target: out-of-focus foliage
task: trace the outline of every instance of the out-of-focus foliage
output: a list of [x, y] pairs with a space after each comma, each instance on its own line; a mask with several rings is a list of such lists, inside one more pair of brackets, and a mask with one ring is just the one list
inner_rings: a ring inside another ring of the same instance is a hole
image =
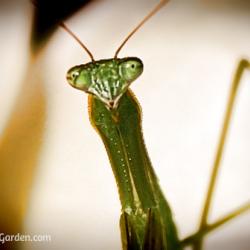
[[[45, 115], [46, 102], [44, 90], [42, 83], [38, 78], [36, 72], [32, 73], [26, 79], [27, 84], [23, 84], [21, 92], [16, 102], [15, 109], [11, 116], [8, 125], [5, 129], [0, 141], [0, 198], [1, 202], [0, 211], [0, 230], [2, 233], [15, 234], [22, 231], [23, 219], [25, 215], [29, 197], [30, 190], [34, 173], [41, 147], [44, 133]], [[12, 242], [4, 244], [6, 248], [9, 243], [9, 249], [12, 249], [14, 243]], [[29, 68], [35, 70], [35, 68], [31, 64]], [[29, 88], [28, 83], [32, 84], [33, 88]]]
[[[23, 224], [29, 200], [29, 196], [33, 181], [33, 177], [35, 172], [41, 150], [44, 133], [46, 117], [46, 95], [44, 87], [42, 74], [40, 70], [39, 53], [38, 53], [57, 26], [58, 22], [63, 20], [71, 15], [89, 2], [88, 0], [55, 1], [41, 0], [37, 0], [33, 2], [34, 4], [34, 16], [32, 26], [30, 59], [28, 63], [26, 75], [21, 81], [21, 90], [17, 98], [8, 122], [0, 138], [0, 199], [1, 203], [0, 210], [0, 232], [7, 234], [14, 234], [22, 232], [23, 228]], [[20, 245], [13, 242], [9, 242], [0, 246], [1, 249], [17, 249]]]
[[70, 0], [72, 1], [66, 0], [61, 1], [37, 0], [32, 0], [35, 7], [34, 14], [33, 26], [31, 40], [31, 45], [34, 50], [39, 49], [42, 44], [52, 33], [56, 28], [59, 22], [74, 14], [78, 10], [92, 0]]

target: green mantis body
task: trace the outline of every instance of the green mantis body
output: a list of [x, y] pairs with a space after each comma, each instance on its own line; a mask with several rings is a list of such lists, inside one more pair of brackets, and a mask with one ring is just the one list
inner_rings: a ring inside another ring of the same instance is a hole
[[[93, 125], [98, 131], [102, 138], [109, 156], [112, 168], [117, 181], [122, 207], [121, 227], [124, 232], [128, 231], [127, 239], [135, 237], [139, 249], [148, 244], [153, 246], [143, 248], [146, 249], [179, 249], [179, 243], [174, 222], [172, 218], [171, 211], [160, 189], [143, 141], [141, 126], [141, 115], [140, 108], [133, 94], [128, 90], [121, 99], [117, 109], [109, 111], [101, 101], [94, 97], [90, 97], [90, 118]], [[154, 243], [147, 243], [147, 234], [153, 234]], [[124, 248], [130, 244], [129, 239]], [[157, 225], [150, 226], [153, 222]]]
[[[142, 73], [143, 65], [140, 59], [132, 57], [127, 58], [102, 60], [74, 67], [68, 71], [67, 78], [70, 84], [74, 87], [91, 94], [89, 98], [89, 112], [91, 123], [101, 136], [106, 148], [116, 180], [122, 205], [121, 229], [126, 235], [127, 241], [123, 243], [125, 248], [132, 244], [138, 246], [138, 249], [150, 249], [147, 245], [151, 245], [152, 249], [179, 249], [179, 242], [170, 209], [159, 187], [156, 176], [151, 165], [143, 139], [141, 125], [141, 112], [140, 107], [133, 94], [128, 88], [132, 81], [134, 80]], [[154, 234], [155, 241], [148, 243], [148, 234]], [[135, 243], [130, 243], [132, 237]], [[148, 226], [154, 223], [154, 226]]]
[[89, 114], [91, 123], [101, 137], [109, 157], [112, 169], [117, 183], [122, 209], [120, 223], [123, 249], [132, 250], [179, 250], [190, 244], [196, 249], [201, 249], [203, 235], [229, 220], [249, 208], [249, 204], [241, 209], [223, 218], [213, 225], [208, 225], [206, 221], [214, 184], [216, 177], [220, 158], [222, 153], [227, 130], [236, 93], [243, 70], [249, 66], [248, 62], [241, 63], [237, 72], [233, 86], [220, 144], [207, 198], [203, 215], [201, 226], [197, 233], [181, 241], [178, 237], [176, 226], [173, 219], [171, 210], [160, 188], [146, 149], [143, 138], [141, 124], [141, 111], [140, 106], [135, 97], [129, 88], [130, 84], [140, 76], [143, 70], [143, 64], [141, 60], [135, 57], [119, 58], [117, 56], [119, 51], [127, 41], [144, 22], [163, 6], [167, 1], [161, 1], [150, 13], [130, 34], [118, 49], [114, 58], [96, 61], [88, 50], [70, 30], [63, 23], [62, 25], [82, 46], [91, 57], [92, 62], [76, 66], [70, 69], [67, 74], [67, 79], [70, 85], [89, 94]]

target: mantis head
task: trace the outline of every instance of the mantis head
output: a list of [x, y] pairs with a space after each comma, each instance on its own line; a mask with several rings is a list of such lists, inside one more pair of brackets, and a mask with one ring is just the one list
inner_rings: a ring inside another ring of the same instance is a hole
[[138, 58], [134, 57], [118, 58], [118, 55], [120, 51], [131, 37], [135, 34], [138, 29], [167, 3], [170, 0], [161, 0], [139, 24], [129, 34], [115, 52], [114, 58], [110, 59], [95, 61], [93, 55], [81, 41], [64, 23], [60, 23], [61, 27], [65, 29], [81, 46], [87, 53], [91, 59], [92, 62], [76, 66], [70, 69], [67, 73], [67, 79], [70, 85], [93, 95], [100, 100], [110, 109], [115, 109], [118, 105], [120, 99], [126, 91], [131, 83], [140, 76], [143, 70], [143, 62]]
[[138, 58], [133, 57], [121, 58], [123, 59], [118, 58], [102, 60], [96, 61], [81, 65], [76, 66], [70, 69], [67, 73], [67, 79], [69, 84], [73, 87], [84, 91], [88, 93], [92, 94], [104, 103], [108, 108], [112, 109], [117, 107], [119, 100], [126, 91], [131, 83], [140, 76], [143, 70], [143, 65], [142, 61]]

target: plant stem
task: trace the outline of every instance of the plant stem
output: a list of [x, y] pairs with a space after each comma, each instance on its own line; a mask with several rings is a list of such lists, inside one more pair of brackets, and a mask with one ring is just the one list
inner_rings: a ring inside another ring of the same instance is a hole
[[[213, 165], [212, 172], [210, 179], [206, 197], [204, 204], [203, 210], [200, 223], [199, 230], [201, 232], [208, 227], [207, 222], [213, 196], [215, 187], [220, 166], [224, 150], [225, 143], [227, 138], [229, 128], [232, 116], [234, 106], [240, 83], [243, 73], [246, 68], [250, 68], [249, 61], [242, 59], [238, 65], [232, 84], [230, 92], [226, 110], [223, 124], [222, 128], [215, 158]], [[193, 249], [195, 250], [199, 250], [202, 248], [203, 236], [201, 236], [198, 240], [194, 242]]]
[[250, 209], [250, 203], [247, 203], [236, 210], [219, 219], [215, 222], [211, 224], [207, 224], [202, 230], [198, 230], [198, 232], [187, 237], [181, 241], [181, 245], [184, 247], [190, 245], [191, 245], [195, 242], [199, 241], [202, 238], [207, 234], [212, 231], [223, 225], [227, 222], [242, 214]]

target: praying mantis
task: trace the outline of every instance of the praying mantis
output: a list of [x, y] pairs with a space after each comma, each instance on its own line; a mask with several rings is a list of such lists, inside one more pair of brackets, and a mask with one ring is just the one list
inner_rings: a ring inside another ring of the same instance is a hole
[[203, 239], [205, 235], [233, 218], [246, 211], [250, 208], [250, 204], [245, 205], [213, 223], [208, 225], [207, 220], [211, 205], [212, 198], [229, 126], [241, 78], [245, 70], [250, 68], [250, 63], [245, 59], [241, 60], [236, 70], [229, 97], [222, 130], [219, 141], [211, 176], [198, 231], [184, 239], [179, 239], [177, 227], [173, 218], [171, 209], [160, 188], [143, 139], [141, 109], [139, 103], [129, 87], [143, 72], [143, 63], [141, 59], [133, 57], [118, 58], [119, 53], [127, 42], [144, 24], [148, 20], [166, 4], [169, 0], [161, 0], [150, 12], [131, 32], [117, 49], [113, 58], [109, 59], [95, 60], [91, 52], [80, 40], [64, 23], [60, 24], [81, 46], [89, 56], [92, 62], [72, 67], [67, 73], [67, 81], [73, 87], [89, 94], [89, 115], [91, 124], [100, 136], [105, 146], [116, 181], [121, 203], [121, 211], [120, 224], [123, 249], [151, 249], [176, 250], [183, 249], [189, 245], [196, 250], [202, 249]]

